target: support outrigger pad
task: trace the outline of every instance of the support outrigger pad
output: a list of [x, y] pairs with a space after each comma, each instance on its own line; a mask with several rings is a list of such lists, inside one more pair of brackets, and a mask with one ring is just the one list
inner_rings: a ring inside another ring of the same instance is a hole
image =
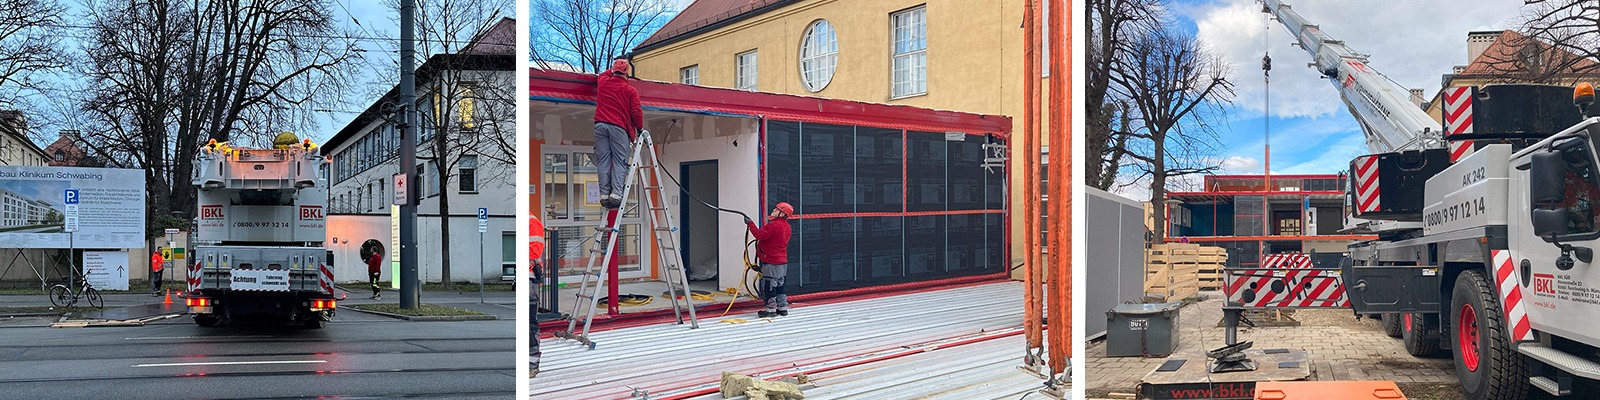
[[1248, 341], [1230, 345], [1207, 352], [1206, 356], [1217, 360], [1211, 367], [1211, 373], [1252, 371], [1256, 370], [1258, 366], [1256, 362], [1249, 360], [1243, 351], [1252, 347], [1254, 342]]

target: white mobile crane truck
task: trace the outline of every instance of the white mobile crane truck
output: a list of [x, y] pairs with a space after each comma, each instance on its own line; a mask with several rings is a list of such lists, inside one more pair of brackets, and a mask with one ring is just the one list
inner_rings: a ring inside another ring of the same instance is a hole
[[189, 269], [186, 305], [198, 326], [215, 326], [231, 320], [252, 319], [300, 324], [319, 329], [334, 316], [336, 304], [329, 253], [323, 246], [326, 229], [324, 212], [327, 201], [327, 183], [319, 174], [324, 161], [309, 140], [297, 144], [293, 134], [286, 133], [279, 136], [273, 149], [236, 148], [213, 140], [197, 152], [192, 184], [198, 188], [198, 209], [194, 266]]
[[1600, 186], [1596, 142], [1600, 140], [1600, 118], [1587, 118], [1594, 95], [1592, 86], [1503, 85], [1443, 88], [1442, 126], [1409, 101], [1406, 91], [1367, 66], [1367, 58], [1327, 35], [1278, 0], [1263, 0], [1265, 7], [1313, 57], [1312, 66], [1334, 85], [1365, 133], [1370, 153], [1351, 160], [1345, 210], [1354, 231], [1378, 235], [1378, 240], [1353, 243], [1339, 270], [1351, 307], [1360, 315], [1402, 316], [1406, 349], [1417, 356], [1449, 350], [1464, 393], [1468, 399], [1519, 399], [1527, 396], [1531, 386], [1558, 396], [1571, 395], [1574, 379], [1600, 380], [1600, 263], [1594, 263], [1594, 249], [1600, 244]]

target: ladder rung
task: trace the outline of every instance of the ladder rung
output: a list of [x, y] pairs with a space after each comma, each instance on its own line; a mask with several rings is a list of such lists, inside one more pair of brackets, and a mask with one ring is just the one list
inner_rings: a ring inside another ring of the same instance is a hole
[[667, 228], [657, 227], [659, 228], [655, 228], [652, 230], [659, 231], [672, 232], [676, 231], [676, 227]]

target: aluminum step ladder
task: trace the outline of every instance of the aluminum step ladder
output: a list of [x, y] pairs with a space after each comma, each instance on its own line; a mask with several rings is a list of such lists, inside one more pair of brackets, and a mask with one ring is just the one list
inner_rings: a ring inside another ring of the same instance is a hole
[[[678, 227], [674, 222], [661, 185], [667, 181], [662, 175], [652, 136], [643, 129], [634, 142], [621, 203], [617, 209], [606, 211], [613, 217], [603, 219], [598, 229], [602, 235], [595, 241], [605, 247], [603, 252], [597, 247], [589, 250], [590, 258], [574, 303], [567, 330], [555, 332], [555, 336], [580, 342], [592, 350], [597, 346], [588, 336], [600, 295], [600, 285], [608, 279], [606, 263], [614, 257], [620, 232], [621, 214], [628, 209], [627, 200], [637, 182], [644, 188], [642, 206], [648, 217], [648, 231], [659, 251], [656, 263], [660, 273], [667, 284], [669, 298], [672, 302], [674, 315], [680, 325], [685, 323], [685, 313], [691, 328], [698, 328], [697, 316], [689, 295], [687, 273], [684, 268], [677, 235]], [[577, 330], [578, 316], [582, 316], [583, 324], [581, 334]]]

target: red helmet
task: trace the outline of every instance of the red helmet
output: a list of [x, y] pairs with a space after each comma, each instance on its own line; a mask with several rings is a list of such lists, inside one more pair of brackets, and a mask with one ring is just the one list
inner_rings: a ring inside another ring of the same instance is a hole
[[630, 66], [628, 60], [619, 58], [613, 61], [611, 67], [611, 71], [623, 74], [627, 74]]
[[780, 202], [776, 204], [775, 208], [784, 214], [785, 218], [792, 215], [794, 210], [793, 206], [786, 202]]

